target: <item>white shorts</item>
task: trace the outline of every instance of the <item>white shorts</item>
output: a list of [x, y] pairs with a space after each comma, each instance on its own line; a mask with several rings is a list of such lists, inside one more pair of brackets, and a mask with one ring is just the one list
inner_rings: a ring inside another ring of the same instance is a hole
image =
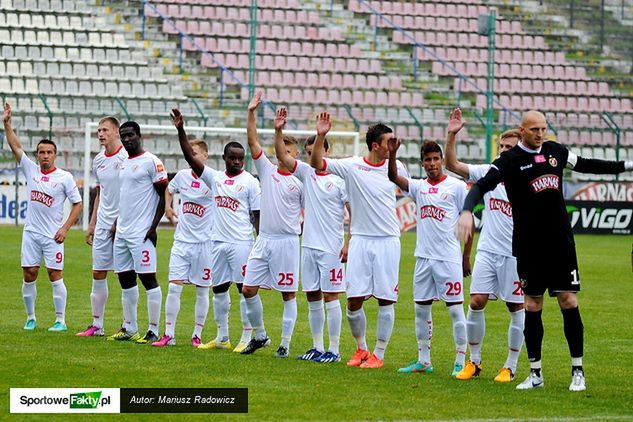
[[368, 298], [372, 296], [378, 299], [397, 301], [400, 253], [400, 239], [396, 237], [375, 237], [354, 235], [350, 241], [347, 269], [347, 298], [360, 297]]
[[294, 292], [298, 291], [299, 278], [299, 240], [298, 236], [277, 237], [269, 237], [260, 234], [257, 238], [248, 259], [246, 272], [244, 282], [244, 286], [256, 286], [266, 289], [274, 289], [281, 292]]
[[213, 270], [212, 281], [214, 286], [218, 286], [230, 282], [243, 283], [249, 255], [253, 247], [252, 243], [243, 243], [239, 244], [217, 241], [213, 241], [211, 249], [211, 267]]
[[57, 243], [54, 239], [35, 232], [27, 231], [23, 231], [21, 250], [21, 267], [39, 267], [43, 257], [46, 269], [59, 270], [63, 270], [64, 264], [64, 243]]
[[95, 271], [110, 271], [114, 269], [114, 243], [110, 236], [110, 229], [97, 229], [94, 234], [92, 248], [92, 269]]
[[114, 243], [114, 267], [116, 273], [124, 272], [134, 270], [137, 274], [146, 273], [155, 273], [157, 267], [156, 248], [150, 240], [143, 241], [143, 237], [128, 239], [124, 239], [116, 235]]
[[169, 281], [179, 280], [191, 283], [197, 286], [208, 287], [211, 285], [212, 275], [211, 252], [212, 242], [210, 241], [203, 243], [188, 243], [175, 240], [171, 248], [169, 266]]
[[441, 300], [448, 303], [459, 302], [463, 302], [463, 272], [462, 265], [452, 262], [428, 259], [429, 258], [417, 258], [414, 273], [414, 301]]
[[517, 272], [517, 265], [515, 257], [496, 254], [485, 251], [478, 251], [476, 256], [470, 289], [470, 294], [487, 294], [491, 300], [495, 300], [500, 297], [504, 302], [516, 303], [524, 303], [524, 298], [523, 293]]
[[340, 262], [340, 257], [336, 254], [305, 247], [302, 248], [301, 263], [301, 279], [302, 287], [304, 292], [320, 291], [328, 293], [340, 293], [345, 291], [345, 269], [344, 264]]

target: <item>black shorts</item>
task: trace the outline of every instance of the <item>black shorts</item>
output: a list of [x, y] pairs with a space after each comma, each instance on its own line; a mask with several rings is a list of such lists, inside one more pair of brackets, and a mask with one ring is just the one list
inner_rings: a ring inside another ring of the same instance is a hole
[[531, 296], [543, 296], [547, 289], [550, 296], [554, 296], [560, 292], [576, 292], [580, 291], [580, 276], [579, 274], [575, 246], [564, 250], [549, 254], [536, 252], [534, 256], [523, 256], [517, 257], [517, 271], [524, 294]]

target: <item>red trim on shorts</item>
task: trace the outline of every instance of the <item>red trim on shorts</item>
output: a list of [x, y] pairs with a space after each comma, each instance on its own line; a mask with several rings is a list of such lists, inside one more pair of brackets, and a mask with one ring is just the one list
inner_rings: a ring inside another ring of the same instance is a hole
[[432, 181], [427, 178], [427, 183], [431, 185], [431, 186], [435, 186], [443, 182], [448, 177], [447, 175], [443, 175], [443, 176], [439, 181], [435, 182]]
[[128, 159], [133, 159], [141, 156], [147, 152], [145, 151], [144, 151], [139, 154], [135, 156], [129, 156]]
[[259, 154], [255, 157], [256, 156], [251, 157], [255, 160], [256, 160], [260, 159], [263, 154], [263, 149], [260, 149], [260, 154]]
[[224, 172], [227, 177], [231, 178], [236, 177], [240, 175], [245, 171], [243, 169], [235, 175], [233, 176], [229, 175], [226, 171], [225, 169], [225, 172]]
[[55, 168], [54, 166], [53, 168], [47, 171], [41, 170], [40, 168], [40, 170], [43, 175], [47, 175], [57, 170], [56, 166]]
[[372, 167], [380, 167], [384, 165], [386, 161], [387, 160], [382, 160], [380, 163], [376, 164], [374, 164], [368, 161], [366, 157], [363, 157], [364, 162], [368, 165]]
[[114, 152], [112, 154], [108, 154], [107, 151], [104, 150], [104, 153], [105, 157], [112, 157], [118, 154], [123, 147], [123, 145], [120, 145], [118, 149]]

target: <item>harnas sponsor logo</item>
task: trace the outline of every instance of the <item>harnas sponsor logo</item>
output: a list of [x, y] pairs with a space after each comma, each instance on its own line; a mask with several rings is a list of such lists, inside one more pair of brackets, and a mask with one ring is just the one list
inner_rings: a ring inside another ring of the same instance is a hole
[[205, 208], [202, 206], [198, 204], [191, 202], [185, 202], [182, 206], [182, 210], [183, 214], [193, 214], [198, 216], [201, 217], [203, 216], [205, 212]]
[[512, 217], [512, 207], [510, 203], [506, 201], [494, 198], [490, 198], [489, 205], [489, 209], [492, 211], [499, 211], [505, 215], [509, 217]]
[[428, 218], [432, 218], [437, 220], [442, 221], [446, 215], [446, 211], [440, 208], [431, 205], [427, 205], [420, 208], [420, 218], [423, 219]]
[[560, 188], [560, 178], [556, 175], [548, 174], [540, 177], [532, 181], [530, 184], [534, 193], [538, 193], [544, 190], [548, 189], [552, 189], [559, 190]]
[[45, 193], [37, 191], [32, 191], [31, 194], [31, 201], [34, 201], [39, 202], [43, 204], [48, 207], [50, 207], [53, 205], [54, 199], [53, 197]]
[[233, 198], [225, 196], [216, 196], [215, 198], [216, 202], [216, 206], [220, 208], [227, 208], [233, 211], [235, 211], [239, 208], [240, 202], [237, 200]]

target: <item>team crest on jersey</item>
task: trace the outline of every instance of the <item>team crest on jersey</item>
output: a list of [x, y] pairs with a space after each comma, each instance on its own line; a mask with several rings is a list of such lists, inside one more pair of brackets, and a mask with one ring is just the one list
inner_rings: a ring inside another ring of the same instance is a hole
[[288, 185], [287, 189], [288, 189], [289, 192], [293, 192], [297, 190], [298, 189], [297, 186], [293, 185]]
[[233, 198], [226, 196], [216, 196], [215, 198], [216, 202], [216, 206], [219, 208], [227, 208], [233, 211], [237, 210], [240, 204], [241, 203], [237, 200]]
[[439, 221], [443, 221], [446, 215], [446, 211], [440, 208], [436, 207], [432, 205], [427, 205], [420, 208], [420, 219], [432, 218]]
[[194, 179], [191, 183], [191, 187], [194, 188], [200, 188], [200, 182], [195, 180]]
[[327, 182], [325, 185], [325, 189], [327, 190], [331, 190], [333, 187], [334, 186], [332, 182]]
[[512, 208], [510, 203], [506, 201], [495, 198], [490, 198], [489, 205], [489, 209], [492, 211], [499, 211], [503, 214], [509, 217], [512, 217]]
[[548, 161], [551, 166], [553, 167], [557, 167], [557, 159], [554, 157], [550, 157]]
[[449, 194], [447, 193], [443, 193], [440, 197], [441, 200], [447, 200], [449, 198]]
[[238, 192], [242, 192], [245, 188], [245, 186], [243, 185], [235, 185], [235, 191]]
[[31, 201], [34, 201], [39, 202], [43, 204], [48, 207], [52, 206], [54, 202], [54, 198], [52, 196], [48, 195], [45, 193], [37, 191], [32, 191], [31, 194]]
[[182, 206], [182, 210], [183, 214], [193, 214], [199, 217], [203, 217], [205, 212], [205, 210], [204, 206], [198, 204], [193, 202], [185, 202]]
[[537, 178], [537, 179], [533, 180], [530, 184], [534, 193], [538, 193], [544, 190], [548, 189], [552, 189], [559, 190], [560, 184], [560, 178], [556, 175], [548, 174]]
[[139, 166], [136, 164], [132, 166], [132, 171], [136, 171], [137, 170]]
[[523, 278], [520, 278], [520, 286], [524, 291], [528, 284], [528, 280]]

